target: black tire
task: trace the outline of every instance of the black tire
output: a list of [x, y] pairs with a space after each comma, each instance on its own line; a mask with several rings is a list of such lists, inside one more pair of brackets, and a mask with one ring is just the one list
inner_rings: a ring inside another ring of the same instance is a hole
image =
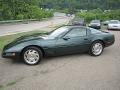
[[[102, 41], [97, 41], [93, 42], [89, 50], [89, 54], [92, 56], [99, 56], [103, 53], [104, 47], [104, 45]], [[97, 45], [97, 43], [101, 44], [102, 48], [100, 53], [99, 54], [95, 54], [93, 51], [93, 48], [96, 43]]]
[[[39, 48], [32, 46], [30, 47], [28, 47], [23, 50], [22, 54], [22, 58], [25, 64], [30, 65], [36, 65], [41, 61], [43, 57], [43, 53], [42, 52]], [[31, 64], [32, 63], [29, 63], [26, 61], [24, 56], [25, 54], [28, 50], [33, 50], [37, 52], [39, 56], [39, 58], [36, 62]]]

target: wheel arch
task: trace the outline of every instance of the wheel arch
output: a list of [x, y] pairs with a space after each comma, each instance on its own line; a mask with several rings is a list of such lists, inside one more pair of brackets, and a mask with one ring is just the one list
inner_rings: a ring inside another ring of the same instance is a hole
[[92, 44], [99, 41], [102, 42], [102, 43], [105, 48], [105, 44], [104, 40], [98, 39], [96, 41], [95, 39], [92, 43]]
[[42, 47], [41, 47], [37, 45], [30, 45], [25, 47], [24, 47], [20, 53], [20, 57], [21, 56], [24, 50], [29, 47], [35, 47], [39, 48], [42, 52], [43, 54], [43, 58], [45, 56], [45, 52]]
[[97, 42], [101, 42], [103, 45], [103, 50], [105, 46], [105, 45], [104, 41], [100, 39], [98, 39], [94, 40], [91, 44], [90, 49], [89, 47], [89, 52], [88, 53], [93, 56], [98, 56], [102, 54], [96, 55], [92, 54], [91, 47], [92, 49], [93, 44]]

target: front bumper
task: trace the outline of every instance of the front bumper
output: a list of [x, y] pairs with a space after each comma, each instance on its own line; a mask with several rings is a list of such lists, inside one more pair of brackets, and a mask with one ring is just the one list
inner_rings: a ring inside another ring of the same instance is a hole
[[120, 30], [120, 26], [108, 26], [108, 30]]
[[3, 58], [19, 58], [20, 56], [20, 54], [16, 52], [5, 52], [3, 51], [1, 55]]

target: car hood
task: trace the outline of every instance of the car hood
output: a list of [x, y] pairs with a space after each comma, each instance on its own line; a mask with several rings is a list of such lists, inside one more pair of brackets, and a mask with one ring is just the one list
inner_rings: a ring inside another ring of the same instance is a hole
[[42, 40], [45, 38], [43, 37], [47, 37], [47, 33], [38, 33], [36, 34], [28, 35], [22, 36], [16, 39], [10, 43], [5, 46], [4, 49], [6, 49], [13, 46], [22, 42], [33, 40], [41, 39]]
[[47, 33], [38, 33], [36, 34], [28, 35], [22, 36], [16, 39], [15, 41], [22, 42], [20, 41], [25, 41], [37, 39], [45, 39], [43, 38], [47, 36]]
[[100, 23], [90, 23], [90, 25], [100, 25]]

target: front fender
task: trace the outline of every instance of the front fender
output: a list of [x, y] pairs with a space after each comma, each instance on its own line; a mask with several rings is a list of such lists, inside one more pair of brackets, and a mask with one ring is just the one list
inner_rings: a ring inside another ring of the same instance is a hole
[[[20, 52], [26, 47], [32, 45], [38, 45], [38, 44], [37, 40], [33, 40], [35, 41], [29, 41], [21, 42], [17, 44], [12, 45], [11, 47], [7, 48], [4, 49], [4, 52]], [[40, 43], [39, 44], [40, 46]]]

